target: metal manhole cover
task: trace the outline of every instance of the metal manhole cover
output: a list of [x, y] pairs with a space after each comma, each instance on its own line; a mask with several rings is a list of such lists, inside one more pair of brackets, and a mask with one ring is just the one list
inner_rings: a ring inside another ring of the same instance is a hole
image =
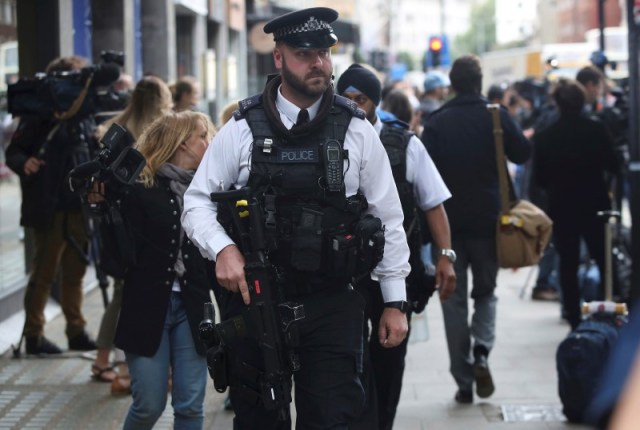
[[566, 419], [562, 412], [562, 406], [558, 404], [523, 405], [522, 405], [515, 404], [513, 405], [502, 405], [501, 409], [504, 422], [533, 422], [537, 421], [556, 422], [564, 422]]

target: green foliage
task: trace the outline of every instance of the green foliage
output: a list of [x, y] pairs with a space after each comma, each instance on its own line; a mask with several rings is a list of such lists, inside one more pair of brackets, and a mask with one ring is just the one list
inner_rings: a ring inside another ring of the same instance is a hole
[[454, 39], [451, 51], [452, 59], [465, 54], [474, 54], [478, 55], [491, 50], [495, 47], [496, 43], [495, 3], [495, 0], [483, 0], [479, 3], [477, 2], [472, 6], [470, 19], [471, 27], [467, 32], [459, 35]]
[[357, 48], [356, 48], [353, 53], [353, 62], [356, 63], [362, 64], [367, 62], [365, 58], [362, 54], [360, 50]]
[[410, 53], [405, 51], [401, 51], [403, 52], [398, 53], [396, 60], [397, 63], [402, 63], [406, 65], [408, 70], [413, 70], [415, 69], [415, 65], [414, 60]]

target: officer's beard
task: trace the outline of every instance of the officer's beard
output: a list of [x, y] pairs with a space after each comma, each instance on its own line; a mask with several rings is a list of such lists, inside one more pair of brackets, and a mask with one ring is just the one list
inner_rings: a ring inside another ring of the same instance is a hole
[[282, 59], [282, 71], [281, 73], [283, 81], [286, 82], [289, 87], [303, 95], [313, 98], [319, 97], [321, 95], [326, 91], [330, 84], [331, 80], [331, 75], [324, 74], [320, 69], [311, 72], [304, 78], [317, 77], [322, 77], [324, 81], [322, 85], [313, 87], [309, 86], [304, 80], [299, 78], [290, 71], [287, 66], [284, 57]]

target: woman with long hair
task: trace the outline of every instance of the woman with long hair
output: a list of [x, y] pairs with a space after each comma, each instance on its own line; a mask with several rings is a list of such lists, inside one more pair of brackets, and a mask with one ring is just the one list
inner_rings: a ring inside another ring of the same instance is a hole
[[159, 78], [155, 76], [146, 76], [137, 83], [133, 91], [129, 102], [124, 110], [105, 122], [100, 128], [99, 134], [104, 134], [111, 124], [115, 123], [120, 125], [127, 129], [134, 139], [137, 140], [147, 126], [160, 116], [171, 111], [173, 105], [171, 92], [167, 84]]
[[129, 267], [125, 276], [121, 309], [116, 332], [115, 345], [125, 351], [131, 377], [132, 401], [123, 429], [151, 429], [161, 415], [167, 403], [168, 375], [171, 368], [173, 379], [171, 390], [176, 429], [202, 429], [204, 416], [203, 406], [207, 377], [206, 352], [198, 337], [198, 326], [203, 317], [203, 304], [210, 301], [210, 290], [215, 281], [213, 262], [206, 260], [183, 232], [180, 221], [183, 197], [215, 131], [207, 115], [195, 112], [168, 113], [159, 118], [148, 127], [135, 145], [147, 162], [137, 182], [122, 202], [122, 213], [133, 243], [135, 263]]

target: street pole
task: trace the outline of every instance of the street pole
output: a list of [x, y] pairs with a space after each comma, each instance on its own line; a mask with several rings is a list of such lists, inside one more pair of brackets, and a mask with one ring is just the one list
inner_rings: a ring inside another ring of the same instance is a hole
[[640, 0], [627, 0], [628, 45], [629, 51], [628, 59], [629, 81], [629, 148], [630, 156], [629, 169], [630, 199], [632, 250], [631, 248], [632, 268], [632, 281], [631, 302], [633, 303], [640, 299], [640, 138], [638, 120], [640, 109], [640, 67], [639, 63], [640, 35]]
[[604, 31], [605, 23], [604, 0], [595, 0], [598, 1], [598, 8], [599, 30], [599, 48], [600, 52], [604, 55], [605, 51], [605, 36]]
[[445, 0], [440, 0], [440, 35], [443, 36], [445, 35], [445, 23], [446, 19], [445, 8]]

